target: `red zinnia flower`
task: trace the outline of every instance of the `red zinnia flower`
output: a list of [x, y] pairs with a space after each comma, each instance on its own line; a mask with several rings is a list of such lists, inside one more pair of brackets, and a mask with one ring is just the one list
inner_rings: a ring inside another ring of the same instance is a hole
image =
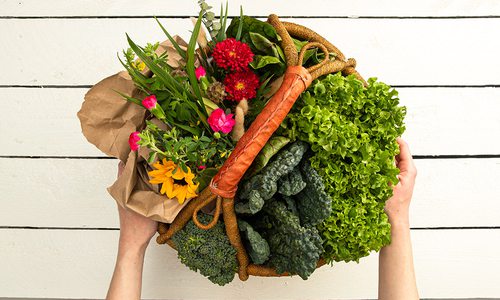
[[212, 55], [217, 66], [226, 70], [241, 71], [247, 69], [250, 62], [252, 62], [254, 55], [248, 45], [233, 38], [228, 38], [223, 41], [216, 44], [213, 50]]
[[249, 100], [256, 97], [256, 91], [259, 86], [259, 79], [256, 74], [249, 70], [245, 70], [245, 71], [228, 74], [224, 80], [225, 90], [228, 94], [227, 99], [229, 100], [240, 101], [244, 99]]

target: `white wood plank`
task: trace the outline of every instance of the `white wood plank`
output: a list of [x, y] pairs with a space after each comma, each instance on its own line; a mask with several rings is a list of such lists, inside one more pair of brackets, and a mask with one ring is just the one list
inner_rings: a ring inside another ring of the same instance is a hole
[[[0, 226], [69, 227], [118, 227], [115, 203], [105, 189], [113, 182], [116, 175], [117, 161], [113, 160], [79, 159], [12, 159], [0, 158], [0, 174], [4, 174], [0, 188]], [[497, 184], [500, 177], [500, 159], [431, 159], [416, 161], [419, 173], [411, 208], [411, 226], [420, 228], [425, 227], [457, 227], [500, 226], [500, 185]]]
[[80, 122], [76, 114], [80, 109], [87, 89], [30, 89], [4, 88], [0, 91], [0, 136], [12, 136], [12, 138], [2, 141], [0, 155], [43, 156], [105, 156], [101, 151], [87, 141], [81, 131]]
[[[386, 0], [374, 2], [367, 0], [333, 1], [321, 0], [311, 0], [305, 5], [303, 1], [295, 0], [280, 1], [248, 0], [230, 0], [230, 15], [239, 15], [239, 8], [242, 4], [246, 14], [265, 16], [271, 13], [294, 16], [461, 16], [498, 15], [500, 11], [499, 1], [489, 0], [476, 1], [472, 0], [443, 0], [433, 1], [429, 0], [419, 1], [396, 1]], [[53, 0], [41, 2], [36, 0], [25, 0], [21, 1], [7, 0], [1, 0], [0, 5], [2, 9], [0, 16], [130, 16], [153, 15], [183, 16], [197, 14], [198, 8], [195, 1], [153, 0], [139, 2], [131, 0], [119, 1], [105, 0], [98, 3], [86, 0], [74, 0], [70, 2], [63, 0]], [[212, 1], [206, 1], [217, 9], [218, 13], [221, 1]]]
[[[413, 155], [473, 154], [500, 154], [500, 140], [492, 138], [500, 131], [500, 101], [500, 89], [488, 88], [467, 89], [461, 88], [399, 88], [401, 104], [407, 106], [408, 111], [406, 121], [407, 130], [404, 137], [412, 143]], [[76, 115], [81, 106], [86, 89], [42, 89], [0, 88], [0, 136], [12, 136], [13, 138], [3, 140], [0, 149], [0, 155], [53, 156], [103, 156], [101, 152], [87, 141], [81, 133], [81, 127]]]
[[[500, 26], [500, 18], [485, 19], [302, 19], [292, 20], [315, 29], [340, 48], [347, 56], [357, 58], [358, 69], [365, 77], [378, 76], [381, 80], [394, 85], [474, 85], [499, 84], [496, 70], [500, 68], [500, 58], [497, 54], [500, 47], [500, 40], [491, 38]], [[165, 39], [154, 20], [149, 19], [42, 19], [32, 20], [4, 19], [0, 20], [2, 31], [0, 38], [0, 50], [4, 57], [9, 57], [4, 63], [4, 69], [10, 71], [0, 73], [0, 85], [90, 85], [122, 68], [114, 55], [126, 46], [125, 32], [129, 33], [139, 43]], [[192, 26], [188, 19], [168, 19], [162, 21], [172, 33], [177, 33], [185, 37]]]
[[[115, 258], [118, 231], [0, 230], [0, 248], [2, 252], [2, 271], [0, 277], [2, 284], [2, 297], [101, 298], [105, 295], [112, 272]], [[144, 299], [329, 299], [374, 299], [377, 294], [377, 275], [378, 259], [376, 254], [361, 260], [360, 264], [335, 264], [333, 268], [326, 266], [315, 272], [307, 282], [297, 278], [251, 278], [246, 282], [235, 281], [224, 287], [215, 286], [201, 276], [190, 271], [177, 260], [175, 252], [165, 246], [151, 245], [148, 251], [145, 264], [143, 295]], [[500, 297], [496, 270], [500, 269], [500, 258], [497, 250], [500, 245], [500, 230], [445, 230], [435, 231], [412, 231], [418, 287], [422, 298], [441, 298]]]
[[411, 143], [413, 155], [447, 155], [500, 154], [500, 141], [495, 138], [500, 131], [500, 89], [489, 88], [398, 88], [401, 105], [407, 106], [406, 129], [403, 137]]
[[73, 227], [82, 227], [103, 228], [112, 227], [116, 228], [120, 225], [115, 215], [116, 207], [114, 199], [107, 193], [106, 188], [111, 185], [116, 177], [118, 160], [56, 159], [8, 159], [2, 158], [0, 162], [0, 171], [3, 175], [0, 190], [0, 201], [2, 208], [0, 212], [0, 226]]

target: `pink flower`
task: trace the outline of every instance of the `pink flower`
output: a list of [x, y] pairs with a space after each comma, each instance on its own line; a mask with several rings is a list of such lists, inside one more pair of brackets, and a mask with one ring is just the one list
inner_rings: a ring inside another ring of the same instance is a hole
[[204, 165], [200, 165], [199, 167], [198, 165], [198, 170], [202, 170], [206, 169], [206, 166]]
[[195, 69], [195, 75], [198, 80], [202, 77], [206, 76], [206, 70], [202, 67], [204, 66], [199, 66], [199, 67]]
[[128, 142], [131, 150], [133, 151], [137, 151], [139, 148], [138, 142], [140, 141], [139, 132], [137, 131], [130, 134]]
[[208, 123], [214, 132], [218, 132], [220, 131], [225, 134], [229, 133], [232, 129], [235, 124], [235, 122], [234, 117], [233, 119], [234, 114], [230, 114], [226, 115], [223, 109], [219, 108], [215, 110], [211, 113], [211, 114], [207, 120]]
[[154, 95], [150, 95], [142, 100], [142, 103], [145, 108], [149, 110], [150, 110], [156, 107], [157, 101], [156, 96]]

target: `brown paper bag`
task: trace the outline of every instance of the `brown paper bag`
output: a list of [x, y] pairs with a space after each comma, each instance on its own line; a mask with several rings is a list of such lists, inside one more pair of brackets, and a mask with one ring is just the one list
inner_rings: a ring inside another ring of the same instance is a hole
[[[179, 204], [176, 199], [171, 199], [159, 194], [159, 186], [150, 184], [147, 172], [150, 168], [146, 160], [148, 153], [147, 149], [142, 149], [138, 152], [131, 151], [128, 142], [129, 137], [132, 132], [141, 130], [145, 125], [145, 119], [149, 113], [143, 108], [136, 104], [125, 101], [116, 91], [139, 99], [143, 97], [136, 88], [130, 76], [126, 71], [122, 71], [99, 82], [87, 92], [81, 109], [77, 115], [81, 123], [82, 132], [89, 142], [93, 144], [107, 155], [118, 158], [126, 164], [122, 174], [108, 190], [112, 197], [122, 206], [154, 220], [166, 223], [171, 223], [179, 212], [189, 201]], [[157, 51], [161, 52], [168, 51], [168, 64], [175, 68], [182, 64], [182, 59], [170, 42], [166, 41], [161, 44]], [[187, 44], [176, 35], [174, 38], [180, 46], [186, 48]], [[145, 70], [146, 74], [151, 72]]]

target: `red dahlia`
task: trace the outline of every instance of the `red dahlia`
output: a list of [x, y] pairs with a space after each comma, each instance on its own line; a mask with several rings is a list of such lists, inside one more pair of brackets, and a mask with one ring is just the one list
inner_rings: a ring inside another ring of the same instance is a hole
[[240, 72], [232, 73], [227, 75], [224, 80], [225, 90], [228, 94], [227, 99], [229, 100], [240, 101], [244, 99], [249, 100], [256, 97], [256, 91], [259, 86], [259, 79], [257, 75], [248, 69]]
[[248, 45], [242, 42], [238, 41], [233, 38], [228, 38], [223, 41], [216, 44], [213, 50], [212, 56], [218, 67], [228, 70], [241, 71], [247, 69], [250, 62], [252, 62], [254, 55]]

